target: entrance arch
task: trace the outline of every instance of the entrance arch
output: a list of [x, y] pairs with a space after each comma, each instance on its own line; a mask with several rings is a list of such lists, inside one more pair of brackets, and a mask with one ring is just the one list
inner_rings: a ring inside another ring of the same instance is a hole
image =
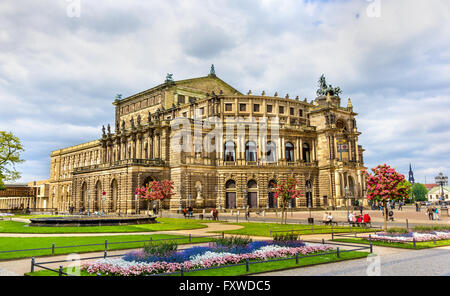
[[119, 194], [118, 189], [118, 183], [116, 179], [112, 179], [114, 180], [111, 183], [111, 195], [110, 212], [116, 213], [117, 212], [118, 194]]
[[258, 206], [258, 191], [257, 193], [258, 186], [256, 181], [254, 180], [250, 180], [247, 185], [248, 190], [247, 197], [247, 204], [249, 207], [250, 208], [257, 208]]
[[276, 208], [277, 206], [277, 202], [275, 198], [275, 188], [277, 184], [276, 180], [270, 180], [268, 186], [268, 208]]
[[226, 209], [236, 209], [236, 182], [233, 180], [228, 180], [226, 183], [225, 187], [226, 189], [226, 196], [225, 205]]
[[99, 181], [97, 181], [95, 188], [95, 195], [94, 199], [93, 210], [95, 212], [99, 212], [101, 209], [102, 211], [102, 189], [101, 182]]
[[80, 209], [81, 211], [85, 211], [86, 209], [88, 198], [88, 193], [87, 184], [85, 181], [82, 185], [81, 190], [81, 196]]

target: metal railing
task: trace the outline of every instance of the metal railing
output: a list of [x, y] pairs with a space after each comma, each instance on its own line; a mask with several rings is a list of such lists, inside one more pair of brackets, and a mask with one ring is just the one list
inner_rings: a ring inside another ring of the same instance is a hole
[[[248, 259], [246, 259], [245, 263], [241, 263], [228, 265], [223, 265], [205, 268], [194, 269], [186, 270], [183, 264], [180, 271], [169, 273], [164, 273], [149, 275], [150, 276], [159, 276], [178, 275], [183, 276], [189, 272], [195, 272], [226, 268], [242, 266], [245, 266], [247, 274], [250, 270], [250, 265], [255, 265], [265, 263], [288, 261], [295, 260], [297, 265], [298, 265], [301, 259], [321, 256], [332, 255], [336, 254], [337, 258], [340, 258], [342, 253], [352, 252], [356, 251], [367, 250], [371, 253], [373, 253], [373, 247], [371, 243], [367, 246], [356, 247], [353, 245], [341, 243], [331, 243], [327, 242], [326, 245], [333, 245], [350, 247], [354, 248], [352, 249], [341, 250], [338, 246], [335, 251], [329, 252], [320, 253], [300, 256], [298, 252], [294, 257], [282, 258], [260, 261], [251, 261]], [[303, 241], [306, 242], [315, 243], [317, 244], [319, 242], [309, 241]], [[325, 240], [322, 240], [321, 244], [325, 244]], [[263, 271], [266, 272], [271, 272], [269, 271]]]
[[[78, 245], [62, 246], [58, 246], [54, 243], [52, 243], [51, 247], [44, 248], [24, 249], [18, 250], [14, 250], [0, 251], [0, 254], [8, 253], [21, 252], [26, 252], [47, 250], [51, 250], [51, 256], [60, 255], [64, 254], [55, 254], [55, 251], [58, 249], [79, 248], [84, 247], [100, 246], [104, 246], [103, 252], [108, 252], [108, 246], [113, 245], [141, 243], [147, 243], [151, 245], [156, 242], [169, 241], [186, 240], [187, 238], [189, 244], [193, 243], [193, 239], [212, 238], [210, 239], [221, 237], [219, 238], [224, 238], [224, 231], [220, 234], [207, 236], [193, 236], [190, 234], [184, 237], [173, 238], [157, 239], [155, 241], [151, 235], [148, 240], [127, 241], [121, 242], [108, 242], [108, 240], [105, 240], [104, 243], [90, 244]], [[97, 252], [102, 250], [87, 251], [90, 252]]]
[[[332, 233], [332, 240], [334, 240], [336, 236], [338, 239], [339, 237], [346, 238], [353, 238], [351, 239], [358, 238], [362, 239], [361, 238], [365, 239], [371, 244], [378, 241], [380, 242], [384, 242], [383, 240], [379, 240], [373, 239], [371, 234], [370, 234], [366, 237], [362, 237], [357, 235], [362, 233], [355, 233], [351, 235], [347, 234], [345, 234], [339, 233], [341, 234]], [[407, 245], [412, 244], [413, 248], [417, 250], [417, 242], [415, 238], [414, 236], [412, 241], [398, 240], [400, 239], [391, 238], [385, 243], [399, 243]], [[437, 245], [437, 241], [435, 237], [432, 241], [435, 245]], [[376, 230], [374, 234], [377, 234]]]
[[[284, 233], [299, 234], [299, 235], [306, 234], [314, 234], [314, 229], [316, 229], [316, 234], [327, 234], [330, 232], [320, 232], [327, 229], [322, 227], [324, 226], [321, 226], [314, 228], [315, 224], [311, 224], [309, 229], [302, 229], [280, 230], [274, 231], [269, 228], [269, 236], [272, 236], [272, 234], [280, 233]], [[377, 229], [381, 229], [381, 227], [372, 226], [368, 227], [358, 227], [352, 226], [350, 223], [348, 233], [357, 233], [370, 232], [375, 231], [375, 234]], [[332, 223], [330, 230], [332, 235], [335, 231], [335, 230]], [[337, 233], [345, 233], [347, 232], [340, 231]], [[344, 230], [344, 228], [340, 228], [340, 230]]]

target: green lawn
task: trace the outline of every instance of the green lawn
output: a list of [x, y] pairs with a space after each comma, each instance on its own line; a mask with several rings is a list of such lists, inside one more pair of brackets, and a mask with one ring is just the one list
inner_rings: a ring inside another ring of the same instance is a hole
[[[414, 248], [414, 247], [413, 243], [388, 242], [374, 241], [372, 241], [372, 244], [378, 246], [398, 248], [411, 249], [422, 249], [433, 248], [438, 247], [449, 246], [450, 244], [450, 240], [439, 240], [441, 241], [436, 241], [436, 245], [433, 241], [429, 242], [416, 242], [416, 248]], [[366, 244], [366, 245], [370, 244], [370, 242], [366, 240], [364, 240], [360, 238], [343, 238], [341, 239], [335, 239], [332, 241], [343, 242], [355, 243], [362, 244]]]
[[[223, 231], [227, 234], [244, 235], [270, 237], [278, 233], [275, 231], [290, 231], [292, 230], [300, 235], [323, 234], [331, 234], [331, 226], [321, 225], [314, 225], [313, 229], [311, 225], [297, 224], [285, 224], [265, 223], [261, 223], [247, 222], [245, 223], [230, 223], [230, 224], [243, 226], [244, 228], [235, 230]], [[333, 226], [333, 231], [336, 233], [361, 232], [373, 232], [369, 229], [360, 228], [356, 227], [351, 228], [343, 226]], [[281, 234], [280, 232], [277, 234]]]
[[44, 233], [48, 234], [69, 233], [116, 233], [147, 232], [175, 230], [199, 229], [207, 226], [201, 223], [211, 223], [211, 221], [170, 218], [156, 218], [159, 223], [153, 224], [130, 225], [120, 226], [106, 226], [84, 227], [29, 227], [27, 223], [12, 221], [0, 221], [0, 233]]
[[[249, 265], [249, 271], [247, 274], [245, 264], [244, 266], [226, 267], [217, 269], [213, 269], [205, 271], [187, 272], [186, 271], [185, 276], [235, 276], [248, 275], [256, 273], [266, 272], [314, 265], [323, 264], [367, 257], [370, 253], [366, 252], [362, 252], [353, 251], [341, 253], [339, 258], [334, 254], [325, 254], [322, 256], [303, 258], [299, 259], [299, 264], [296, 264], [295, 256], [290, 260], [274, 262], [268, 262]], [[56, 276], [58, 275], [54, 272], [44, 270], [40, 271], [37, 271], [33, 273], [28, 273], [25, 275], [36, 276]], [[86, 276], [95, 276], [83, 271], [79, 275]], [[68, 271], [65, 267], [64, 272]]]
[[[105, 250], [104, 244], [106, 239], [108, 242], [108, 250], [122, 250], [143, 247], [144, 242], [132, 242], [135, 241], [149, 241], [151, 236], [153, 241], [160, 239], [166, 239], [185, 238], [181, 240], [175, 240], [179, 244], [185, 244], [189, 243], [188, 237], [176, 235], [154, 234], [156, 235], [134, 235], [112, 236], [80, 237], [35, 237], [31, 238], [1, 237], [0, 238], [0, 260], [35, 257], [40, 256], [51, 256], [52, 250], [42, 250], [7, 253], [1, 253], [2, 251], [28, 249], [51, 248], [54, 242], [56, 247], [71, 246], [75, 245], [102, 244], [98, 246], [90, 246], [69, 248], [55, 249], [55, 255], [101, 251]], [[192, 243], [206, 242], [213, 240], [209, 238], [196, 238], [192, 237]], [[130, 242], [122, 244], [110, 244], [114, 242]]]

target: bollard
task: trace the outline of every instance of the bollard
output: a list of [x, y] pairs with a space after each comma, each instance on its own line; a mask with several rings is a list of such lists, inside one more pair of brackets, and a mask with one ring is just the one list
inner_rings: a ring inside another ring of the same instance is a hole
[[107, 241], [106, 239], [105, 241], [105, 251], [106, 251], [108, 246]]
[[322, 237], [322, 245], [326, 244], [325, 243], [325, 241]]
[[413, 239], [413, 245], [415, 249], [416, 247], [416, 241], [414, 237]]
[[371, 253], [373, 253], [373, 245], [371, 240], [369, 238], [370, 252]]
[[104, 253], [104, 259], [108, 258], [107, 257], [107, 250], [105, 250]]
[[52, 256], [56, 255], [55, 254], [55, 243], [53, 243], [52, 246]]
[[249, 260], [247, 257], [246, 262], [246, 271], [249, 272]]
[[31, 273], [34, 272], [35, 259], [36, 258], [32, 257], [31, 262], [31, 272], [30, 270]]
[[409, 222], [407, 218], [406, 220], [406, 226], [408, 230], [409, 228]]
[[338, 246], [337, 249], [337, 257], [340, 258], [340, 250]]
[[222, 232], [222, 239], [224, 239], [224, 232]]
[[59, 276], [62, 276], [63, 274], [63, 267], [64, 266], [60, 265], [59, 270], [58, 274], [59, 272]]
[[190, 244], [192, 239], [191, 238], [191, 234], [189, 234], [189, 242]]
[[181, 267], [181, 276], [184, 276], [184, 272], [185, 268], [183, 263]]
[[296, 257], [296, 264], [299, 264], [299, 256], [297, 252]]
[[152, 236], [150, 236], [149, 244], [151, 247], [152, 243]]

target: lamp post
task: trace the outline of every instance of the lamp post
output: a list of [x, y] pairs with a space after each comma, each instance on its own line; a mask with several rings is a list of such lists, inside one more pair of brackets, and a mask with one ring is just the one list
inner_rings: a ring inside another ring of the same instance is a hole
[[349, 213], [349, 208], [348, 201], [350, 193], [350, 189], [347, 185], [345, 188], [346, 207], [347, 209], [347, 219], [348, 221]]
[[444, 198], [444, 192], [443, 187], [448, 184], [448, 176], [444, 176], [442, 172], [435, 178], [436, 185], [437, 183], [441, 188], [441, 197], [439, 203], [440, 205]]
[[135, 215], [139, 214], [138, 213], [138, 196], [136, 193], [135, 198]]
[[244, 198], [243, 199], [243, 209], [245, 210], [247, 208], [248, 204], [248, 200], [247, 189], [243, 189]]
[[178, 185], [177, 187], [177, 191], [178, 191], [180, 195], [179, 202], [179, 210], [181, 214], [183, 209], [182, 204], [182, 194], [181, 189], [182, 189], [181, 185]]
[[218, 209], [220, 210], [222, 209], [221, 202], [221, 194], [218, 193], [218, 187], [216, 184], [215, 188], [215, 192], [219, 195], [218, 198], [218, 204], [219, 202]]
[[90, 190], [88, 190], [88, 216], [90, 216]]

